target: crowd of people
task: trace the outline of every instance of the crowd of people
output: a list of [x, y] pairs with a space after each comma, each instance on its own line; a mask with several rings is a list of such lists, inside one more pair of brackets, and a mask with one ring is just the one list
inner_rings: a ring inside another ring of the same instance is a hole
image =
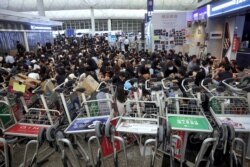
[[[105, 37], [101, 36], [97, 36], [90, 38], [85, 36], [81, 38], [68, 38], [61, 36], [54, 40], [53, 46], [49, 41], [44, 45], [38, 43], [35, 51], [25, 51], [25, 47], [17, 41], [17, 55], [14, 56], [7, 53], [0, 58], [1, 67], [0, 82], [8, 82], [9, 78], [14, 75], [21, 72], [34, 79], [41, 80], [51, 79], [55, 80], [57, 84], [61, 84], [67, 79], [73, 79], [79, 77], [84, 74], [85, 76], [90, 75], [97, 81], [108, 81], [112, 80], [113, 84], [118, 86], [118, 93], [122, 94], [125, 81], [132, 78], [138, 78], [139, 81], [144, 81], [150, 78], [160, 77], [164, 78], [169, 77], [175, 78], [178, 85], [181, 85], [182, 80], [187, 77], [191, 77], [195, 80], [195, 84], [199, 85], [204, 78], [209, 77], [213, 78], [215, 84], [220, 84], [223, 79], [230, 78], [238, 79], [246, 75], [248, 75], [243, 67], [238, 67], [234, 61], [229, 61], [227, 57], [223, 57], [221, 61], [220, 61], [208, 53], [205, 59], [201, 59], [195, 55], [190, 55], [187, 53], [177, 53], [173, 50], [166, 51], [168, 50], [150, 52], [146, 50], [137, 51], [136, 49], [130, 49], [126, 41], [124, 51], [120, 48], [110, 47], [109, 43]], [[122, 102], [126, 100], [125, 96], [117, 96], [118, 100]]]

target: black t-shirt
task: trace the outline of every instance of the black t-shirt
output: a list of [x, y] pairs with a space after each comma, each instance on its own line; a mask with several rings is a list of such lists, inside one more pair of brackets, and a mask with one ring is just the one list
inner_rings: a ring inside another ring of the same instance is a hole
[[97, 69], [98, 67], [95, 61], [91, 58], [90, 57], [87, 61], [88, 67], [86, 67], [86, 71], [93, 71]]
[[58, 75], [56, 78], [57, 83], [58, 85], [62, 84], [65, 80], [65, 76], [63, 75]]
[[145, 68], [143, 65], [140, 70], [141, 75], [148, 74], [150, 74], [149, 68]]
[[206, 75], [205, 69], [204, 68], [200, 68], [200, 70], [201, 71], [197, 72], [195, 80], [195, 84], [198, 86], [199, 86], [202, 80], [205, 79]]
[[53, 49], [52, 48], [52, 44], [49, 42], [46, 43], [46, 48], [49, 50]]
[[233, 74], [232, 73], [228, 71], [226, 71], [218, 73], [219, 79], [219, 81], [222, 81], [226, 79], [234, 77], [233, 76]]
[[172, 70], [169, 70], [167, 67], [164, 72], [164, 77], [169, 77], [170, 74], [174, 74], [177, 73], [177, 68], [175, 67], [174, 66]]

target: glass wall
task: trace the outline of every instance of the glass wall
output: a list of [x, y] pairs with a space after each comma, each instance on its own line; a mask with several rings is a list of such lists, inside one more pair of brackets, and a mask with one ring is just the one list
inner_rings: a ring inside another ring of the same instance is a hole
[[111, 30], [121, 30], [126, 33], [132, 33], [130, 32], [137, 33], [141, 31], [141, 22], [142, 24], [143, 20], [125, 20], [119, 19], [121, 20], [116, 19], [118, 20], [111, 20]]
[[53, 27], [53, 30], [58, 30], [73, 29], [91, 29], [91, 20], [70, 20], [66, 21], [59, 21], [64, 23], [62, 24], [64, 25], [60, 26]]
[[16, 49], [16, 41], [21, 41], [19, 42], [25, 46], [24, 41], [24, 36], [23, 32], [0, 32], [0, 54], [7, 51]]
[[30, 51], [31, 50], [34, 50], [36, 46], [37, 42], [38, 42], [43, 45], [48, 41], [51, 41], [49, 42], [53, 43], [53, 37], [52, 32], [27, 32], [27, 38], [29, 46]]
[[[132, 33], [137, 33], [141, 31], [141, 24], [143, 21], [144, 20], [139, 20], [125, 19], [127, 20], [121, 19], [114, 19], [112, 20], [111, 21], [111, 30], [121, 30], [126, 33], [129, 33], [134, 32]], [[64, 30], [69, 28], [72, 29], [91, 29], [91, 20], [70, 20], [66, 21], [60, 21], [63, 22], [63, 26], [61, 26], [53, 27], [53, 30]], [[98, 31], [108, 31], [108, 20], [106, 19], [96, 19], [95, 22], [95, 30]]]
[[102, 19], [98, 20], [95, 20], [95, 31], [108, 31], [108, 20]]

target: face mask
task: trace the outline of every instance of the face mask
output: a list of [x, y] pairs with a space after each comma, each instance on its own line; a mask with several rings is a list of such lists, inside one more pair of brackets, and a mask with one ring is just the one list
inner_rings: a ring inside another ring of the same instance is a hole
[[170, 67], [167, 69], [172, 70], [174, 69], [174, 67]]

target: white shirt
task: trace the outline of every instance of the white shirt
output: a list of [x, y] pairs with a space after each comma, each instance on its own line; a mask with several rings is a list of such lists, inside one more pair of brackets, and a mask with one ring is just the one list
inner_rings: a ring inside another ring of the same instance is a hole
[[125, 45], [128, 45], [129, 44], [129, 40], [127, 39], [125, 39], [124, 42]]
[[40, 79], [40, 77], [38, 73], [31, 72], [28, 76], [28, 77], [33, 79], [38, 80]]
[[15, 61], [14, 57], [10, 55], [9, 55], [5, 58], [5, 62], [8, 63], [13, 64]]
[[33, 70], [40, 69], [40, 66], [36, 64], [34, 64]]

